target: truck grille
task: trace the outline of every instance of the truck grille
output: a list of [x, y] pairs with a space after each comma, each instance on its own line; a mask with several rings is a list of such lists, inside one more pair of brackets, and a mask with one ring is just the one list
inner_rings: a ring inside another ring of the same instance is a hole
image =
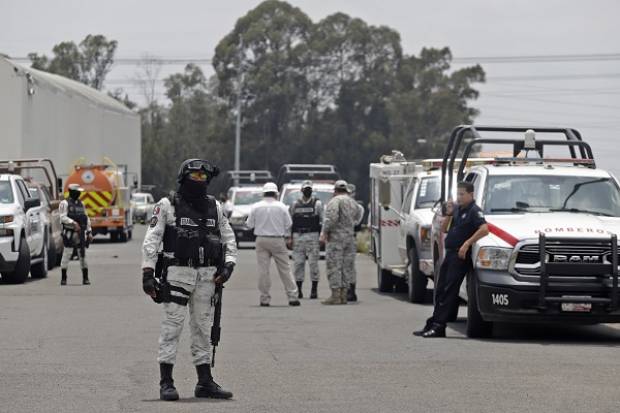
[[[576, 242], [547, 243], [546, 251], [549, 257], [561, 257], [569, 262], [573, 259], [579, 262], [587, 262], [587, 260], [598, 263], [607, 263], [611, 261], [610, 257], [611, 253], [611, 245], [609, 241], [603, 240], [600, 242], [590, 242], [592, 243]], [[528, 244], [521, 247], [518, 252], [514, 267], [515, 271], [519, 274], [527, 276], [540, 276], [540, 256], [538, 244]]]

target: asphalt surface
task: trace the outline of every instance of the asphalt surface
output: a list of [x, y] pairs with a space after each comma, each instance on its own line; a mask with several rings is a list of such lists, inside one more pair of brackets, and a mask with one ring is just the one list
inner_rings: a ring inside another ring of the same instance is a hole
[[[161, 309], [141, 292], [140, 249], [143, 227], [128, 244], [95, 243], [88, 252], [93, 285], [82, 287], [78, 262], [71, 262], [68, 287], [59, 287], [60, 270], [56, 267], [45, 280], [32, 280], [23, 285], [0, 285], [0, 412], [356, 412], [615, 412], [620, 410], [620, 329], [606, 324], [589, 327], [501, 325], [492, 340], [473, 340], [464, 338], [465, 318], [450, 325], [447, 339], [423, 339], [411, 336], [412, 330], [422, 326], [432, 307], [407, 303], [403, 294], [379, 294], [376, 290], [376, 270], [373, 262], [363, 255], [357, 258], [360, 303], [326, 308], [316, 300], [303, 299], [301, 307], [289, 308], [279, 279], [273, 270], [272, 308], [259, 308], [254, 250], [241, 250], [238, 268], [225, 289], [221, 344], [216, 358], [215, 380], [235, 393], [233, 401], [194, 400], [193, 389], [196, 379], [189, 352], [189, 329], [185, 326], [175, 371], [176, 385], [182, 397], [179, 402], [161, 402], [158, 398], [158, 367], [156, 359]], [[328, 294], [323, 263], [320, 296], [324, 299]]]

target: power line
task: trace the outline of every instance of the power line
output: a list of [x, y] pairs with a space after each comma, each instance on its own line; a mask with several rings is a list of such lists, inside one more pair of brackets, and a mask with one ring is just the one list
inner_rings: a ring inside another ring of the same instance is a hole
[[[457, 64], [466, 63], [484, 63], [488, 64], [501, 63], [542, 63], [565, 62], [582, 62], [605, 61], [620, 61], [620, 53], [597, 53], [595, 54], [575, 54], [553, 55], [518, 55], [512, 56], [473, 56], [453, 57], [452, 62]], [[212, 58], [202, 56], [198, 57], [175, 58], [167, 57], [155, 57], [151, 56], [145, 57], [126, 56], [114, 59], [114, 65], [136, 65], [142, 63], [145, 59], [151, 62], [163, 65], [185, 65], [191, 63], [198, 65], [208, 65], [212, 63]], [[28, 63], [31, 61], [28, 57], [13, 57], [11, 60]]]
[[454, 57], [452, 60], [453, 63], [537, 63], [560, 62], [604, 61], [616, 61], [620, 60], [620, 53], [599, 53], [595, 54], [576, 54], [554, 55], [532, 55], [510, 56], [489, 56], [467, 57]]

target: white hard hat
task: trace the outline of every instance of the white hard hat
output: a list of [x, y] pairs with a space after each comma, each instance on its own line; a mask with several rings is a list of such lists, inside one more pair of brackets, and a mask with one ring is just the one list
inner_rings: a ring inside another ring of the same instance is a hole
[[308, 188], [313, 188], [313, 184], [312, 181], [308, 180], [305, 180], [301, 185], [301, 189]]
[[267, 182], [263, 187], [263, 193], [270, 193], [274, 192], [277, 193], [278, 191], [278, 189], [275, 183], [271, 182]]
[[76, 191], [83, 192], [84, 190], [79, 184], [75, 183], [68, 185], [68, 190], [72, 191]]

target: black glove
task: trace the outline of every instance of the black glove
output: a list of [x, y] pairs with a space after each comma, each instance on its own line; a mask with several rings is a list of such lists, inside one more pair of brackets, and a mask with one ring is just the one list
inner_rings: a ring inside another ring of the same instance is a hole
[[218, 272], [217, 276], [216, 274], [216, 279], [222, 279], [219, 281], [222, 285], [223, 284], [229, 280], [233, 272], [235, 265], [235, 264], [231, 262], [226, 262], [223, 266]]
[[143, 270], [143, 282], [142, 280], [143, 287], [143, 291], [147, 294], [151, 296], [156, 293], [156, 281], [154, 277], [154, 270], [149, 268]]

